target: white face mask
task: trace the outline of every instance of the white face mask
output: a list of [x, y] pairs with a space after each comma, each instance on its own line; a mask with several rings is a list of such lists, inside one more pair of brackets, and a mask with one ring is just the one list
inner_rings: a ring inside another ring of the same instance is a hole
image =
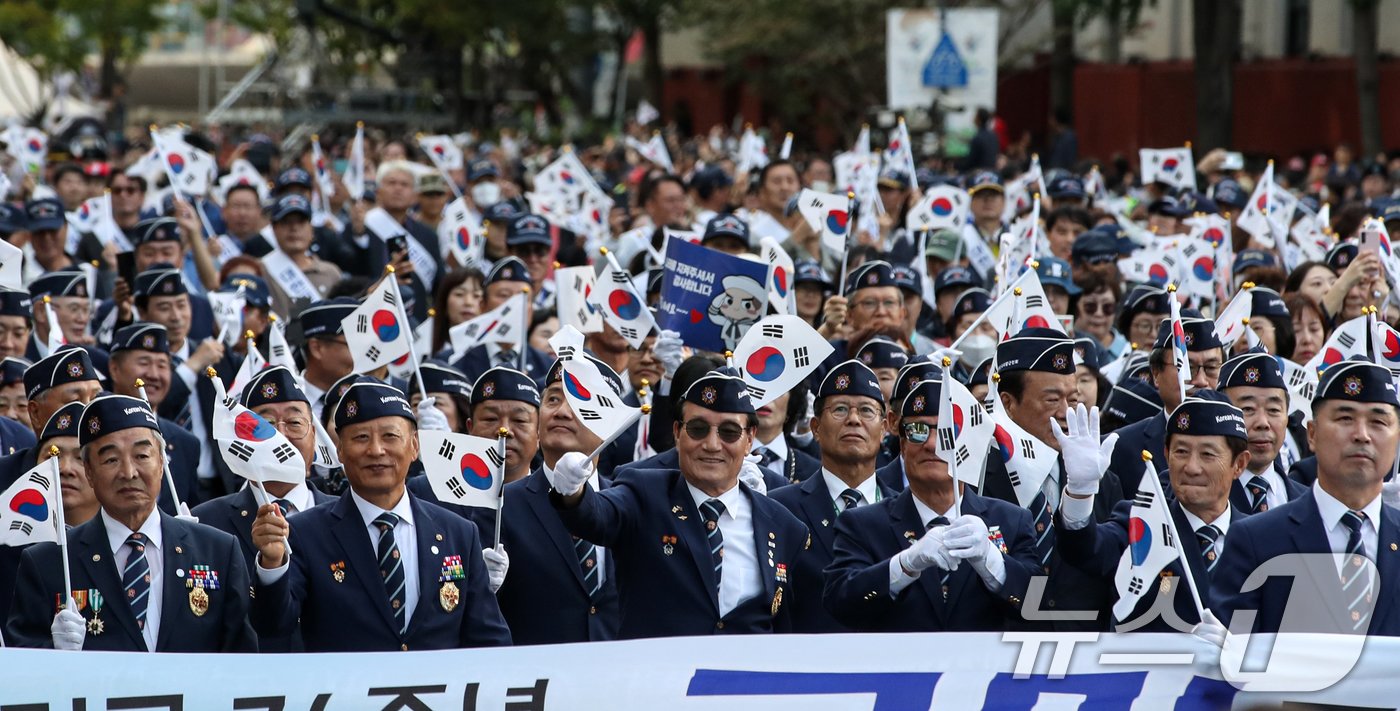
[[960, 360], [969, 371], [975, 368], [983, 362], [993, 356], [997, 344], [995, 339], [985, 334], [975, 334], [967, 337], [960, 345], [961, 355]]
[[501, 190], [498, 184], [493, 181], [485, 181], [472, 186], [470, 193], [473, 201], [478, 208], [483, 210], [495, 204], [500, 201], [501, 194]]
[[827, 193], [831, 192], [831, 183], [823, 180], [814, 180], [809, 186], [811, 190], [818, 192]]

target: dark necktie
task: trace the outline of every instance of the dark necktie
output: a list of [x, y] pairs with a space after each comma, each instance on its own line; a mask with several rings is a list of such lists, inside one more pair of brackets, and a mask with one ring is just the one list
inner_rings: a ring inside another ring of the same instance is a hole
[[[192, 411], [191, 402], [196, 395], [192, 390], [186, 398], [181, 401], [179, 408], [174, 419], [176, 424], [187, 430], [191, 430]], [[172, 353], [170, 356], [172, 369], [182, 364], [185, 359]], [[196, 372], [196, 383], [203, 374]]]
[[1341, 516], [1341, 523], [1348, 528], [1349, 533], [1345, 551], [1346, 555], [1342, 573], [1343, 593], [1348, 601], [1349, 616], [1353, 624], [1353, 630], [1363, 629], [1369, 619], [1372, 609], [1371, 600], [1374, 581], [1363, 561], [1366, 555], [1361, 531], [1367, 516], [1364, 512], [1349, 510]]
[[851, 488], [846, 488], [839, 496], [843, 503], [843, 510], [838, 513], [843, 513], [864, 503], [864, 498], [862, 493], [855, 489]]
[[597, 547], [592, 543], [579, 537], [573, 537], [574, 547], [583, 576], [584, 586], [590, 598], [595, 598], [601, 587], [601, 579], [598, 568]]
[[[940, 586], [943, 602], [947, 602], [949, 595], [949, 580], [951, 575], [951, 571], [943, 570], [940, 582]], [[937, 516], [930, 521], [926, 527], [926, 531], [930, 531], [937, 527], [950, 525], [950, 520], [943, 516]]]
[[1252, 502], [1251, 513], [1258, 513], [1268, 510], [1269, 506], [1267, 499], [1269, 493], [1271, 489], [1269, 482], [1261, 475], [1253, 475], [1246, 485], [1246, 488], [1249, 493]]
[[406, 582], [399, 550], [395, 539], [394, 528], [400, 519], [398, 515], [388, 512], [380, 514], [373, 523], [381, 530], [377, 546], [378, 562], [392, 612], [401, 632], [406, 626], [405, 587]]
[[1045, 573], [1050, 574], [1050, 561], [1054, 548], [1053, 512], [1050, 508], [1048, 497], [1042, 492], [1036, 495], [1029, 507], [1034, 515], [1033, 522], [1036, 557]]
[[719, 519], [726, 509], [725, 505], [718, 499], [710, 499], [700, 504], [700, 510], [704, 520], [712, 559], [717, 597], [720, 585], [722, 570], [723, 546], [723, 535], [719, 526]]
[[771, 469], [773, 464], [779, 460], [779, 456], [770, 449], [766, 447], [759, 447], [756, 453], [760, 456], [759, 466]]
[[513, 349], [501, 349], [496, 356], [496, 366], [514, 367], [516, 365], [517, 357]]
[[122, 580], [128, 602], [139, 629], [144, 630], [148, 608], [151, 579], [151, 571], [144, 553], [148, 538], [144, 534], [137, 532], [128, 536], [125, 543], [131, 550], [122, 575]]
[[1217, 544], [1222, 534], [1219, 528], [1213, 525], [1209, 524], [1200, 527], [1196, 532], [1206, 572], [1211, 574], [1218, 561]]
[[296, 513], [296, 509], [290, 502], [290, 501], [284, 498], [279, 498], [273, 502], [278, 506], [280, 511], [284, 517]]

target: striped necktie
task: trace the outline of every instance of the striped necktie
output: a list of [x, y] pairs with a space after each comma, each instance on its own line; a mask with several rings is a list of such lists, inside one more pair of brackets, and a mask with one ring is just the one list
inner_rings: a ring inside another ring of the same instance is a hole
[[1054, 550], [1053, 512], [1046, 495], [1043, 491], [1035, 496], [1029, 507], [1034, 515], [1033, 524], [1035, 539], [1034, 547], [1036, 552], [1036, 558], [1039, 562], [1045, 575], [1050, 573], [1050, 560]]
[[837, 513], [843, 513], [864, 503], [864, 495], [859, 491], [852, 488], [846, 488], [839, 496], [843, 503], [842, 511]]
[[[947, 603], [949, 596], [949, 583], [951, 571], [943, 570], [940, 582], [940, 586], [943, 602]], [[926, 531], [930, 531], [937, 527], [950, 525], [950, 520], [943, 516], [938, 516], [929, 521], [926, 527]]]
[[1259, 513], [1268, 510], [1269, 506], [1267, 498], [1271, 488], [1269, 483], [1262, 475], [1253, 475], [1246, 485], [1252, 501], [1251, 513]]
[[392, 612], [400, 632], [406, 628], [406, 609], [404, 596], [406, 581], [399, 550], [395, 539], [394, 528], [401, 518], [397, 515], [389, 512], [383, 512], [372, 522], [381, 530], [377, 546], [378, 562]]
[[296, 510], [289, 500], [284, 498], [280, 498], [273, 501], [277, 506], [284, 517], [296, 513]]
[[151, 581], [151, 570], [147, 559], [144, 554], [148, 538], [139, 531], [128, 536], [125, 543], [131, 550], [122, 575], [122, 579], [127, 601], [136, 620], [139, 629], [144, 631], [146, 621]]
[[726, 509], [725, 505], [718, 499], [710, 499], [700, 504], [700, 509], [705, 525], [713, 566], [717, 596], [719, 590], [722, 572], [723, 544], [723, 535], [719, 525], [719, 519]]
[[601, 588], [601, 579], [598, 568], [597, 548], [593, 543], [575, 536], [573, 540], [575, 550], [583, 576], [584, 586], [591, 600], [595, 598]]
[[1367, 556], [1362, 536], [1362, 528], [1368, 516], [1362, 511], [1348, 510], [1341, 516], [1341, 522], [1349, 531], [1342, 574], [1343, 594], [1348, 601], [1348, 612], [1354, 630], [1364, 629], [1372, 612], [1372, 593], [1374, 585], [1373, 573], [1375, 569], [1364, 565], [1364, 560]]
[[1206, 572], [1211, 574], [1218, 561], [1218, 552], [1217, 547], [1222, 531], [1211, 523], [1200, 527], [1196, 532], [1201, 550]]

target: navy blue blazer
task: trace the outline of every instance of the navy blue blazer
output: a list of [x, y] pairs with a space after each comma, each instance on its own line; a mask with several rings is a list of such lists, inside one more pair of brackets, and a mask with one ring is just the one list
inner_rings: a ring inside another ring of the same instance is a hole
[[775, 463], [769, 467], [774, 470], [789, 484], [796, 484], [806, 481], [820, 473], [822, 465], [820, 459], [813, 457], [806, 452], [795, 447], [791, 439], [786, 438], [787, 456], [781, 464]]
[[1155, 461], [1165, 463], [1164, 449], [1165, 445], [1166, 416], [1164, 412], [1159, 412], [1151, 418], [1135, 422], [1118, 429], [1119, 438], [1111, 455], [1109, 470], [1117, 475], [1122, 489], [1116, 498], [1131, 499], [1136, 496], [1144, 468], [1141, 453], [1144, 449], [1151, 453]]
[[[1252, 502], [1240, 478], [1236, 478], [1231, 484], [1229, 496], [1230, 504], [1241, 511], [1248, 512], [1252, 511]], [[1300, 497], [1308, 491], [1308, 486], [1291, 479], [1281, 468], [1279, 464], [1275, 461], [1274, 468], [1284, 482], [1287, 501], [1292, 501]], [[1248, 480], [1251, 476], [1245, 473], [1244, 480]]]
[[1288, 478], [1303, 485], [1305, 487], [1309, 487], [1317, 480], [1317, 461], [1315, 456], [1309, 456], [1294, 462], [1290, 467], [1288, 473]]
[[902, 457], [898, 457], [884, 466], [877, 468], [876, 476], [882, 486], [886, 487], [896, 492], [903, 491], [906, 487], [905, 475], [903, 470]]
[[[616, 566], [610, 551], [603, 554], [604, 580], [598, 592], [590, 597], [575, 547], [576, 538], [570, 534], [549, 502], [550, 485], [542, 469], [536, 469], [528, 478], [507, 484], [502, 517], [502, 542], [512, 562], [505, 581], [496, 596], [516, 645], [604, 641], [618, 639], [620, 620]], [[600, 477], [600, 484], [605, 490], [610, 484]]]
[[[1257, 611], [1252, 631], [1258, 633], [1278, 633], [1291, 596], [1298, 605], [1311, 605], [1306, 616], [1296, 609], [1290, 617], [1289, 631], [1347, 633], [1354, 631], [1345, 606], [1351, 596], [1342, 592], [1338, 569], [1331, 554], [1309, 560], [1305, 575], [1292, 577], [1275, 574], [1250, 591], [1243, 590], [1245, 581], [1259, 567], [1277, 556], [1294, 553], [1328, 554], [1332, 551], [1312, 489], [1294, 501], [1248, 517], [1231, 525], [1222, 559], [1212, 579], [1212, 610], [1227, 628], [1236, 612]], [[1380, 578], [1374, 610], [1366, 631], [1369, 635], [1400, 636], [1400, 542], [1400, 511], [1384, 505], [1378, 531], [1378, 551], [1374, 554]], [[1338, 601], [1331, 609], [1318, 610], [1317, 600]]]
[[[0, 454], [11, 455], [25, 448], [31, 448], [37, 444], [37, 438], [35, 432], [19, 422], [7, 417], [0, 417]], [[11, 483], [28, 470], [13, 471], [0, 467], [0, 481], [5, 481]]]
[[[812, 536], [812, 546], [799, 554], [796, 566], [792, 572], [797, 583], [793, 605], [793, 632], [805, 633], [846, 632], [852, 631], [836, 621], [826, 609], [822, 602], [823, 572], [832, 562], [835, 525], [838, 515], [823, 476], [819, 473], [802, 482], [769, 491], [769, 497], [783, 505], [805, 524]], [[881, 501], [895, 497], [897, 492], [876, 482]], [[867, 506], [879, 502], [867, 502]]]
[[[108, 375], [109, 354], [100, 348], [92, 346], [79, 346], [87, 352], [92, 363], [99, 373], [105, 377]], [[32, 333], [24, 357], [34, 363], [40, 360], [37, 333]], [[41, 428], [44, 423], [39, 423]]]
[[[510, 645], [511, 637], [488, 582], [481, 551], [483, 547], [475, 525], [408, 493], [417, 541], [399, 541], [399, 545], [416, 545], [420, 596], [405, 632], [395, 624], [380, 572], [374, 543], [348, 491], [338, 501], [289, 517], [291, 554], [288, 571], [272, 585], [256, 584], [251, 619], [260, 634], [286, 637], [299, 627], [307, 652], [420, 650]], [[458, 589], [455, 601], [442, 593], [446, 583], [440, 581], [444, 558], [458, 555], [466, 577], [451, 583]]]
[[825, 572], [824, 604], [834, 617], [854, 631], [867, 632], [995, 631], [1004, 629], [1016, 622], [1031, 577], [1038, 572], [1029, 512], [1014, 505], [980, 496], [966, 489], [962, 497], [962, 513], [980, 517], [990, 529], [999, 528], [1005, 547], [1004, 556], [1006, 578], [1000, 591], [993, 594], [968, 562], [962, 562], [949, 578], [947, 603], [942, 599], [941, 569], [929, 568], [893, 598], [890, 589], [889, 560], [911, 545], [926, 531], [909, 490], [879, 503], [860, 507], [837, 518], [832, 562]]
[[754, 541], [761, 560], [767, 550], [770, 566], [760, 569], [763, 590], [720, 617], [713, 564], [703, 520], [680, 470], [632, 470], [614, 480], [614, 485], [596, 493], [587, 487], [577, 507], [565, 508], [562, 498], [552, 491], [549, 499], [570, 532], [605, 548], [615, 560], [616, 581], [620, 592], [620, 638], [787, 632], [792, 627], [791, 602], [795, 584], [788, 574], [810, 540], [805, 526], [779, 504], [738, 484], [751, 503]]
[[[1122, 501], [1117, 504], [1109, 521], [1097, 524], [1093, 522], [1078, 530], [1066, 529], [1059, 514], [1055, 518], [1056, 546], [1062, 560], [1100, 578], [1116, 598], [1117, 592], [1114, 580], [1123, 552], [1128, 546], [1128, 531], [1132, 501]], [[1131, 632], [1163, 632], [1186, 631], [1200, 621], [1193, 597], [1186, 589], [1183, 570], [1179, 560], [1174, 560], [1163, 569], [1157, 579], [1148, 580], [1148, 594], [1144, 595], [1124, 622], [1134, 622], [1158, 605], [1158, 598], [1168, 593], [1177, 618], [1187, 625], [1187, 629], [1176, 628], [1159, 616]], [[1173, 498], [1168, 505], [1173, 521], [1176, 539], [1180, 541], [1188, 561], [1197, 592], [1206, 608], [1211, 606], [1210, 588], [1211, 574], [1206, 571], [1197, 537], [1183, 512], [1181, 504]], [[1234, 534], [1234, 527], [1249, 514], [1232, 505], [1229, 531], [1226, 538]], [[1218, 544], [1217, 571], [1225, 560], [1223, 550]], [[1165, 578], [1175, 578], [1167, 592], [1162, 589]]]
[[[162, 535], [163, 581], [161, 616], [155, 652], [258, 652], [257, 638], [249, 624], [249, 576], [235, 539], [227, 533], [160, 514]], [[124, 594], [124, 588], [100, 515], [68, 531], [70, 574], [75, 591], [98, 590], [105, 601], [97, 616], [105, 623], [102, 634], [87, 633], [83, 649], [107, 651], [146, 651], [146, 646]], [[12, 646], [52, 648], [50, 628], [64, 589], [60, 552], [56, 543], [42, 543], [29, 546], [22, 555], [15, 597], [6, 626], [6, 642]], [[203, 564], [218, 574], [219, 587], [207, 591], [208, 607], [204, 614], [195, 614], [190, 603], [184, 571]], [[90, 593], [80, 612], [87, 621], [94, 617]]]
[[[168, 419], [160, 416], [159, 421], [162, 437], [165, 439], [171, 474], [181, 500], [192, 508], [199, 502], [199, 485], [197, 469], [203, 443], [191, 432]], [[176, 513], [173, 500], [166, 490], [162, 479], [162, 493], [160, 499], [160, 505], [162, 510], [173, 515]]]
[[[471, 348], [460, 358], [451, 365], [466, 375], [469, 382], [473, 382], [494, 365], [489, 357], [486, 344], [481, 344]], [[542, 391], [545, 385], [544, 380], [554, 360], [537, 349], [526, 346], [525, 371]], [[518, 369], [518, 361], [512, 361], [510, 367]]]
[[[658, 469], [678, 469], [679, 465], [678, 453], [675, 449], [671, 448], [645, 459], [623, 464], [611, 470], [600, 468], [600, 475], [615, 479], [627, 473], [643, 470]], [[765, 467], [759, 467], [763, 473], [766, 488], [770, 492], [788, 485], [788, 481], [779, 474]]]

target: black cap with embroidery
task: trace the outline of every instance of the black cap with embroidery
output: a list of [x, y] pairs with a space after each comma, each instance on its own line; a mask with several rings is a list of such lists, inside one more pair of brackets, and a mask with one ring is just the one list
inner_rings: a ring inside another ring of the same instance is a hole
[[1153, 385], [1144, 380], [1135, 378], [1125, 380], [1112, 388], [1105, 402], [1104, 409], [1105, 414], [1113, 416], [1125, 423], [1129, 423], [1147, 419], [1162, 411], [1163, 405], [1159, 394]]
[[[1192, 310], [1183, 309], [1181, 321], [1186, 345], [1188, 352], [1198, 352], [1224, 348], [1216, 333], [1214, 320], [1200, 317], [1199, 313]], [[1156, 339], [1153, 348], [1170, 348], [1172, 334], [1171, 321], [1168, 317], [1160, 323]]]
[[513, 281], [528, 284], [532, 283], [529, 271], [523, 261], [513, 256], [509, 256], [497, 261], [487, 276], [484, 285], [489, 286], [498, 282]]
[[682, 400], [715, 412], [727, 413], [750, 414], [755, 412], [747, 385], [734, 368], [724, 367], [712, 371], [694, 382], [683, 395]]
[[179, 242], [180, 238], [177, 221], [170, 217], [153, 217], [138, 222], [128, 233], [131, 241], [134, 246], [157, 242]]
[[63, 406], [52, 415], [44, 426], [37, 442], [42, 443], [55, 437], [66, 436], [79, 437], [79, 427], [81, 416], [85, 406], [83, 402], [74, 401]]
[[345, 427], [387, 417], [402, 417], [417, 425], [416, 415], [401, 390], [372, 378], [366, 378], [350, 385], [336, 405], [333, 418], [337, 431], [343, 432]]
[[902, 402], [903, 398], [921, 381], [931, 379], [942, 381], [942, 366], [933, 362], [928, 355], [918, 355], [909, 359], [905, 365], [898, 371], [892, 394], [893, 402]]
[[79, 268], [65, 268], [41, 274], [29, 284], [29, 295], [36, 303], [44, 294], [54, 298], [63, 297], [88, 297], [87, 280], [87, 274]]
[[250, 409], [267, 404], [298, 402], [310, 404], [308, 397], [294, 373], [284, 366], [269, 366], [258, 372], [244, 387], [240, 396], [240, 403]]
[[[423, 383], [429, 394], [436, 393], [445, 393], [459, 396], [469, 399], [472, 391], [472, 384], [464, 373], [454, 368], [431, 361], [425, 361], [420, 366]], [[409, 380], [409, 394], [418, 393], [418, 383], [416, 378]]]
[[909, 356], [903, 347], [884, 336], [873, 336], [860, 347], [855, 358], [871, 368], [902, 368], [909, 360]]
[[830, 370], [820, 384], [816, 394], [817, 399], [840, 395], [864, 396], [883, 403], [884, 397], [877, 377], [870, 367], [858, 360], [852, 359], [839, 364]]
[[505, 400], [523, 402], [536, 407], [540, 406], [540, 393], [533, 379], [525, 373], [511, 368], [497, 366], [485, 371], [472, 386], [469, 403], [472, 407], [489, 400]]
[[176, 296], [189, 293], [180, 271], [168, 265], [158, 265], [137, 275], [133, 291], [135, 298], [140, 299], [154, 297]]
[[113, 336], [110, 352], [114, 354], [120, 351], [129, 350], [140, 350], [161, 353], [170, 353], [167, 329], [162, 324], [147, 322], [137, 322], [117, 330]]
[[18, 316], [28, 319], [32, 315], [30, 294], [24, 291], [0, 290], [0, 316]]
[[26, 398], [31, 400], [44, 391], [67, 383], [100, 380], [85, 349], [75, 346], [67, 346], [38, 361], [25, 372], [24, 379]]
[[358, 308], [359, 302], [351, 297], [337, 297], [313, 304], [302, 311], [297, 317], [301, 324], [303, 337], [308, 339], [314, 337], [333, 337], [342, 333], [342, 321]]
[[0, 386], [5, 386], [17, 383], [23, 383], [24, 373], [33, 365], [29, 360], [20, 357], [10, 356], [0, 360]]
[[1337, 400], [1388, 404], [1393, 406], [1400, 407], [1395, 384], [1389, 370], [1368, 360], [1363, 356], [1358, 355], [1327, 367], [1323, 373], [1313, 401], [1314, 406], [1325, 400]]
[[[1198, 391], [1196, 395], [1185, 399], [1167, 418], [1166, 436], [1178, 435], [1197, 436], [1222, 436], [1247, 441], [1248, 437], [1243, 415], [1240, 409], [1231, 404], [1228, 399], [1214, 391]], [[1207, 397], [1200, 397], [1204, 393]]]
[[998, 373], [1017, 371], [1032, 371], [1059, 374], [1071, 374], [1075, 373], [1074, 358], [1075, 342], [1063, 333], [1054, 329], [1033, 327], [1024, 329], [998, 345], [996, 351], [996, 368]]
[[897, 287], [891, 265], [887, 262], [879, 260], [865, 262], [849, 274], [846, 282], [844, 295], [848, 297], [860, 289], [878, 287]]
[[926, 416], [933, 417], [938, 416], [941, 399], [941, 380], [925, 380], [917, 384], [900, 402], [900, 413], [902, 417]]
[[1258, 348], [1230, 358], [1222, 365], [1218, 379], [1218, 388], [1222, 390], [1235, 387], [1255, 387], [1287, 390], [1285, 379], [1277, 359], [1262, 349]]
[[81, 413], [78, 433], [80, 446], [86, 446], [103, 437], [123, 430], [137, 428], [147, 428], [159, 432], [159, 423], [157, 417], [144, 400], [124, 395], [107, 394], [96, 398], [89, 402]]

